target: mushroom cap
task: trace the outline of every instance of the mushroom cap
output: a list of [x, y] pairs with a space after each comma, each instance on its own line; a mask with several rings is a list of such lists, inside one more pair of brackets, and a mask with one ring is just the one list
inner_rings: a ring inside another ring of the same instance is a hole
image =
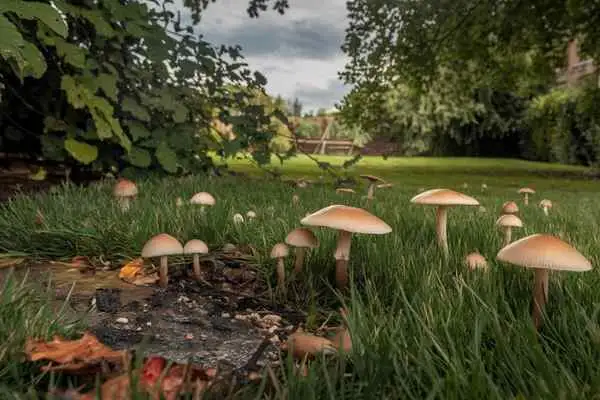
[[502, 212], [505, 214], [513, 214], [519, 212], [519, 209], [517, 203], [513, 201], [508, 201], [504, 203], [502, 207]]
[[132, 197], [137, 195], [138, 191], [137, 187], [134, 182], [123, 178], [118, 181], [114, 186], [113, 191], [113, 196], [118, 197]]
[[499, 251], [496, 258], [500, 261], [508, 262], [517, 265], [530, 268], [536, 268], [554, 270], [560, 270], [580, 272], [592, 269], [591, 263], [585, 257], [569, 244], [554, 236], [543, 234], [534, 234], [518, 240], [508, 245]]
[[354, 233], [379, 234], [386, 234], [392, 231], [392, 228], [382, 220], [363, 209], [359, 208], [342, 205], [330, 205], [303, 218], [301, 221], [302, 225], [327, 227]]
[[273, 246], [270, 255], [271, 258], [280, 258], [287, 257], [289, 254], [289, 250], [288, 246], [284, 243], [278, 243]]
[[349, 188], [338, 188], [337, 187], [336, 192], [341, 193], [355, 193], [355, 191], [353, 189]]
[[183, 248], [183, 253], [186, 254], [206, 254], [210, 251], [209, 250], [207, 246], [206, 243], [201, 240], [197, 239], [193, 239], [189, 241], [188, 241]]
[[385, 180], [376, 176], [372, 175], [364, 174], [359, 176], [361, 177], [360, 178], [366, 179], [370, 181], [371, 182], [385, 182]]
[[499, 217], [496, 222], [496, 225], [502, 227], [522, 227], [523, 225], [521, 219], [516, 216], [512, 214], [506, 214]]
[[195, 194], [194, 194], [190, 200], [190, 203], [193, 204], [205, 205], [212, 206], [216, 203], [215, 199], [210, 193], [206, 192], [199, 192]]
[[523, 187], [525, 188], [520, 188], [518, 191], [518, 193], [523, 194], [525, 193], [530, 194], [534, 194], [535, 192], [536, 191], [532, 189], [527, 187]]
[[475, 199], [467, 195], [448, 189], [431, 189], [415, 196], [410, 200], [412, 203], [419, 204], [443, 206], [466, 205], [474, 206], [479, 205], [479, 202]]
[[483, 255], [482, 255], [478, 252], [474, 252], [469, 254], [465, 257], [465, 262], [469, 268], [471, 270], [482, 269], [486, 269], [488, 266], [487, 261]]
[[319, 246], [319, 242], [317, 238], [311, 230], [307, 228], [297, 228], [290, 232], [289, 232], [285, 239], [285, 243], [292, 246], [296, 247], [300, 247], [315, 248]]
[[183, 254], [183, 246], [177, 239], [170, 235], [163, 233], [155, 236], [146, 242], [142, 250], [141, 254], [143, 258], [149, 258], [180, 254]]
[[539, 204], [540, 204], [541, 207], [552, 208], [553, 205], [551, 200], [546, 199], [542, 199], [544, 200], [541, 200]]
[[249, 210], [246, 214], [246, 216], [249, 218], [256, 218], [256, 216], [257, 216], [255, 212], [250, 210], [250, 212]]

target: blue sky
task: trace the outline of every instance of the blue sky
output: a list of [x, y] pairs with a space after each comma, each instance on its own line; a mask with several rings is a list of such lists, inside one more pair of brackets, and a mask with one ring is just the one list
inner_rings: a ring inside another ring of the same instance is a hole
[[246, 12], [247, 0], [216, 0], [203, 14], [202, 20], [197, 28], [197, 32], [203, 34], [205, 39], [212, 44], [241, 45], [243, 53], [251, 68], [261, 71], [268, 79], [267, 91], [274, 95], [281, 94], [285, 99], [297, 97], [304, 103], [305, 109], [330, 108], [343, 97], [348, 90], [337, 77], [337, 72], [342, 69], [345, 63], [345, 57], [340, 48], [347, 23], [345, 0], [290, 0], [290, 7], [284, 16], [274, 11], [265, 12], [257, 19], [249, 18]]

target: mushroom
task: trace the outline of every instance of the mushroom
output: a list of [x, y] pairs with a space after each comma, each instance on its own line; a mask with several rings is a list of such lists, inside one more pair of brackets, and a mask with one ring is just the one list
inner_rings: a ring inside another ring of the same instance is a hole
[[475, 251], [467, 255], [465, 259], [465, 262], [470, 270], [473, 271], [479, 269], [486, 270], [488, 269], [488, 265], [486, 260], [484, 256], [482, 256], [479, 252]]
[[289, 250], [288, 246], [284, 243], [278, 243], [272, 248], [270, 256], [273, 259], [277, 259], [276, 274], [277, 272], [277, 285], [279, 288], [283, 288], [285, 284], [285, 269], [284, 258], [289, 255]]
[[482, 183], [481, 186], [481, 191], [484, 192], [486, 191], [488, 187], [486, 183]]
[[248, 211], [246, 214], [247, 218], [251, 220], [252, 219], [256, 218], [257, 216], [257, 214], [253, 211]]
[[374, 198], [374, 194], [375, 188], [378, 182], [382, 183], [386, 183], [385, 180], [373, 175], [360, 175], [360, 177], [369, 181], [370, 182], [368, 190], [367, 197], [368, 200], [372, 200]]
[[130, 206], [130, 201], [136, 197], [138, 193], [138, 189], [134, 182], [126, 179], [122, 178], [114, 185], [113, 191], [113, 195], [117, 200], [119, 204], [122, 211], [124, 212], [128, 210]]
[[392, 231], [391, 227], [379, 218], [360, 208], [341, 205], [330, 205], [303, 218], [300, 222], [304, 225], [313, 226], [328, 227], [339, 231], [336, 249], [334, 255], [336, 262], [336, 282], [339, 289], [348, 285], [348, 264], [350, 253], [351, 241], [352, 233], [379, 234], [386, 234]]
[[500, 261], [511, 263], [523, 267], [535, 269], [535, 279], [533, 297], [533, 308], [532, 317], [536, 329], [541, 328], [543, 311], [548, 298], [548, 279], [550, 270], [560, 270], [578, 272], [589, 271], [592, 267], [591, 262], [569, 244], [554, 236], [543, 234], [535, 234], [523, 238], [510, 244], [499, 251], [496, 258]]
[[295, 193], [292, 197], [292, 204], [296, 205], [298, 204], [300, 200], [298, 195], [296, 194]]
[[190, 254], [193, 256], [193, 273], [196, 280], [202, 280], [202, 275], [200, 266], [199, 255], [202, 254], [208, 254], [209, 250], [206, 244], [201, 240], [193, 239], [188, 241], [183, 248], [183, 253], [187, 255]]
[[355, 193], [355, 191], [351, 188], [337, 188], [336, 191], [338, 193]]
[[525, 187], [518, 190], [518, 192], [519, 194], [523, 194], [524, 198], [524, 204], [528, 206], [529, 200], [528, 196], [535, 193], [535, 190], [532, 189], [527, 187]]
[[238, 213], [237, 213], [233, 215], [233, 221], [235, 225], [238, 225], [244, 223], [244, 219], [242, 215]]
[[176, 206], [179, 207], [183, 206], [183, 201], [181, 197], [177, 197], [176, 200]]
[[542, 199], [539, 204], [543, 209], [545, 215], [548, 216], [549, 214], [549, 209], [551, 209], [553, 205], [551, 201], [547, 199]]
[[447, 257], [448, 253], [447, 232], [447, 213], [449, 207], [459, 205], [478, 206], [479, 202], [475, 199], [464, 194], [448, 189], [431, 189], [415, 196], [410, 200], [413, 204], [434, 205], [438, 206], [437, 211], [437, 216], [436, 227], [438, 242]]
[[521, 220], [516, 216], [512, 214], [507, 214], [500, 216], [496, 222], [496, 225], [500, 227], [504, 230], [504, 239], [503, 246], [507, 246], [511, 242], [512, 228], [519, 228], [523, 226]]
[[320, 353], [327, 354], [334, 354], [336, 350], [332, 342], [326, 338], [302, 332], [296, 332], [288, 336], [287, 342], [286, 342], [281, 345], [281, 349], [285, 351], [291, 351], [294, 358], [299, 359], [309, 358], [310, 360]]
[[296, 228], [287, 235], [284, 242], [292, 246], [296, 247], [295, 252], [295, 257], [294, 270], [297, 274], [301, 272], [307, 248], [315, 248], [319, 246], [319, 241], [311, 230], [307, 228]]
[[162, 233], [151, 238], [144, 246], [141, 253], [142, 258], [149, 258], [160, 257], [159, 280], [160, 287], [166, 287], [168, 283], [168, 255], [179, 255], [183, 253], [183, 247], [177, 239], [168, 234]]
[[347, 318], [347, 310], [341, 307], [340, 312], [342, 318], [342, 322], [341, 327], [337, 328], [336, 333], [331, 340], [333, 346], [339, 350], [343, 350], [344, 353], [349, 353], [352, 349], [352, 342], [348, 327]]
[[519, 212], [519, 209], [517, 204], [513, 201], [508, 201], [503, 204], [502, 209], [502, 213], [505, 214], [515, 214]]
[[195, 194], [194, 194], [190, 200], [190, 204], [200, 205], [201, 207], [201, 211], [204, 212], [206, 206], [213, 206], [217, 203], [215, 199], [210, 193], [206, 192], [199, 192]]

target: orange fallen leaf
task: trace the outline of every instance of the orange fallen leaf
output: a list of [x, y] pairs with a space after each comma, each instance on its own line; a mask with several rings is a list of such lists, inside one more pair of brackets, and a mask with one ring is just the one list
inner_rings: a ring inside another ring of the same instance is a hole
[[140, 286], [150, 285], [155, 283], [159, 280], [158, 274], [154, 273], [150, 274], [146, 274], [144, 268], [144, 263], [142, 258], [137, 258], [126, 263], [120, 270], [119, 273], [119, 278], [123, 280], [128, 283]]
[[296, 332], [288, 337], [287, 343], [282, 344], [281, 349], [287, 351], [291, 351], [294, 357], [298, 359], [302, 359], [306, 357], [313, 358], [319, 353], [330, 354], [337, 352], [333, 344], [329, 339], [301, 332]]

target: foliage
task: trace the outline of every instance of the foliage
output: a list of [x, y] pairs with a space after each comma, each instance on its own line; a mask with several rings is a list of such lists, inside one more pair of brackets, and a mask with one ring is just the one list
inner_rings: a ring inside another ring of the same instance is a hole
[[[239, 137], [221, 150], [223, 155], [231, 155], [252, 142], [258, 150], [254, 154], [256, 161], [268, 159], [269, 143], [274, 132], [268, 131], [271, 116], [262, 106], [250, 104], [247, 91], [232, 90], [232, 87], [260, 88], [267, 82], [263, 76], [248, 69], [236, 47], [215, 48], [193, 35], [193, 27], [181, 24], [180, 17], [167, 9], [172, 0], [153, 0], [151, 5], [133, 0], [102, 0], [98, 1], [56, 0], [52, 6], [42, 1], [6, 0], [0, 6], [0, 76], [5, 88], [0, 101], [0, 129], [3, 148], [10, 152], [22, 152], [51, 161], [69, 164], [92, 171], [132, 172], [156, 168], [171, 173], [183, 173], [206, 167], [211, 162], [205, 152], [218, 146], [210, 131], [210, 123], [216, 117], [234, 126]], [[265, 1], [251, 1], [254, 11], [263, 9]]]

